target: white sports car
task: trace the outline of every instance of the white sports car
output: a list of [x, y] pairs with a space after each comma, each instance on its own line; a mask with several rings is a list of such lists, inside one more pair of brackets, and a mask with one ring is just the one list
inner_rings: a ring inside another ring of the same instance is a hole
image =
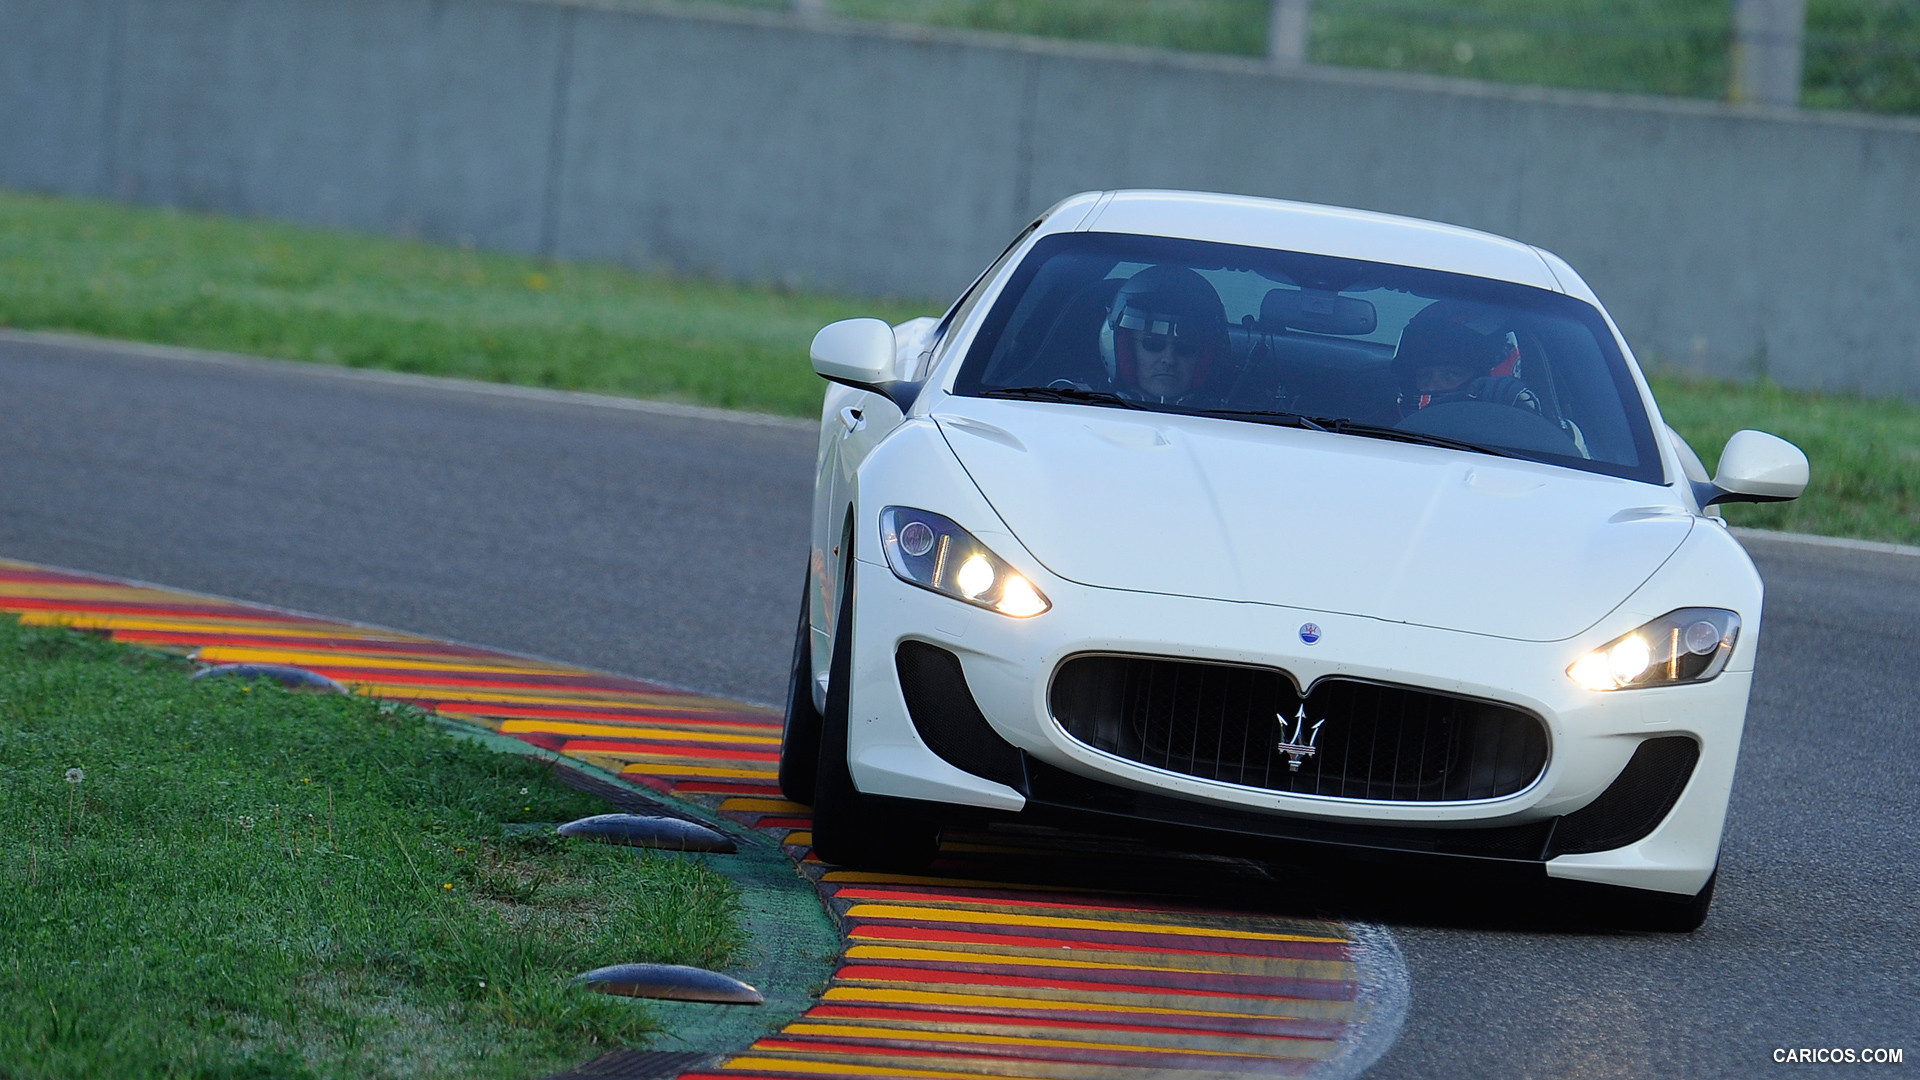
[[1709, 904], [1758, 642], [1762, 581], [1711, 505], [1796, 498], [1808, 479], [1805, 455], [1773, 436], [1743, 430], [1728, 443], [1715, 479], [1662, 418], [1627, 345], [1588, 286], [1557, 256], [1512, 240], [1434, 223], [1338, 208], [1207, 194], [1138, 191], [1079, 194], [1030, 225], [940, 320], [835, 322], [813, 340], [812, 364], [827, 380], [812, 523], [812, 561], [799, 623], [779, 777], [789, 798], [814, 806], [814, 849], [831, 863], [900, 868], [926, 864], [945, 824], [1013, 819], [1099, 830], [1282, 841], [1535, 863], [1550, 877], [1629, 887], [1628, 904], [1662, 926], [1695, 927]]

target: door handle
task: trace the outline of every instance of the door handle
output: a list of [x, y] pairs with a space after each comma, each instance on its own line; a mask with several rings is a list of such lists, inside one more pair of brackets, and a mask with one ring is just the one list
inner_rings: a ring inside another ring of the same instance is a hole
[[864, 419], [861, 410], [849, 406], [841, 409], [839, 413], [839, 418], [849, 433], [859, 430], [864, 425]]

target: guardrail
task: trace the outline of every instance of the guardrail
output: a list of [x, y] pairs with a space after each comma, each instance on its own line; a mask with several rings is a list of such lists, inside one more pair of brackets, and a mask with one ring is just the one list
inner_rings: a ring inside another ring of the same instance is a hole
[[964, 285], [1031, 213], [1073, 190], [1131, 185], [1211, 189], [1334, 203], [1435, 218], [1514, 236], [1559, 252], [1586, 273], [1645, 359], [1714, 374], [1920, 398], [1920, 121], [1517, 88], [1429, 77], [993, 36], [727, 10], [468, 0], [0, 0], [0, 185], [469, 242], [480, 246], [874, 294], [946, 296]]

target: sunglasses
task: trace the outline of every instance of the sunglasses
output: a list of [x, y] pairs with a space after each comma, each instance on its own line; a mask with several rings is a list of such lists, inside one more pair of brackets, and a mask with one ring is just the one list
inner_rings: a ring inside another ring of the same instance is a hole
[[1171, 349], [1174, 356], [1179, 359], [1196, 359], [1204, 352], [1204, 343], [1196, 339], [1182, 339], [1160, 334], [1143, 334], [1138, 335], [1136, 339], [1136, 350], [1144, 355], [1157, 356]]

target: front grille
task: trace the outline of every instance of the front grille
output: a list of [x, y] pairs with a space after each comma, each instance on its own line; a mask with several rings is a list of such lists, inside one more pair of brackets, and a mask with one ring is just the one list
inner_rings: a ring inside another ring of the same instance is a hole
[[1269, 791], [1391, 802], [1441, 802], [1496, 798], [1524, 790], [1542, 774], [1547, 760], [1547, 733], [1538, 718], [1512, 707], [1418, 689], [1333, 677], [1320, 680], [1304, 700], [1287, 674], [1276, 669], [1141, 657], [1085, 656], [1069, 660], [1057, 671], [1049, 698], [1054, 718], [1071, 737], [1096, 749], [1168, 771]]

